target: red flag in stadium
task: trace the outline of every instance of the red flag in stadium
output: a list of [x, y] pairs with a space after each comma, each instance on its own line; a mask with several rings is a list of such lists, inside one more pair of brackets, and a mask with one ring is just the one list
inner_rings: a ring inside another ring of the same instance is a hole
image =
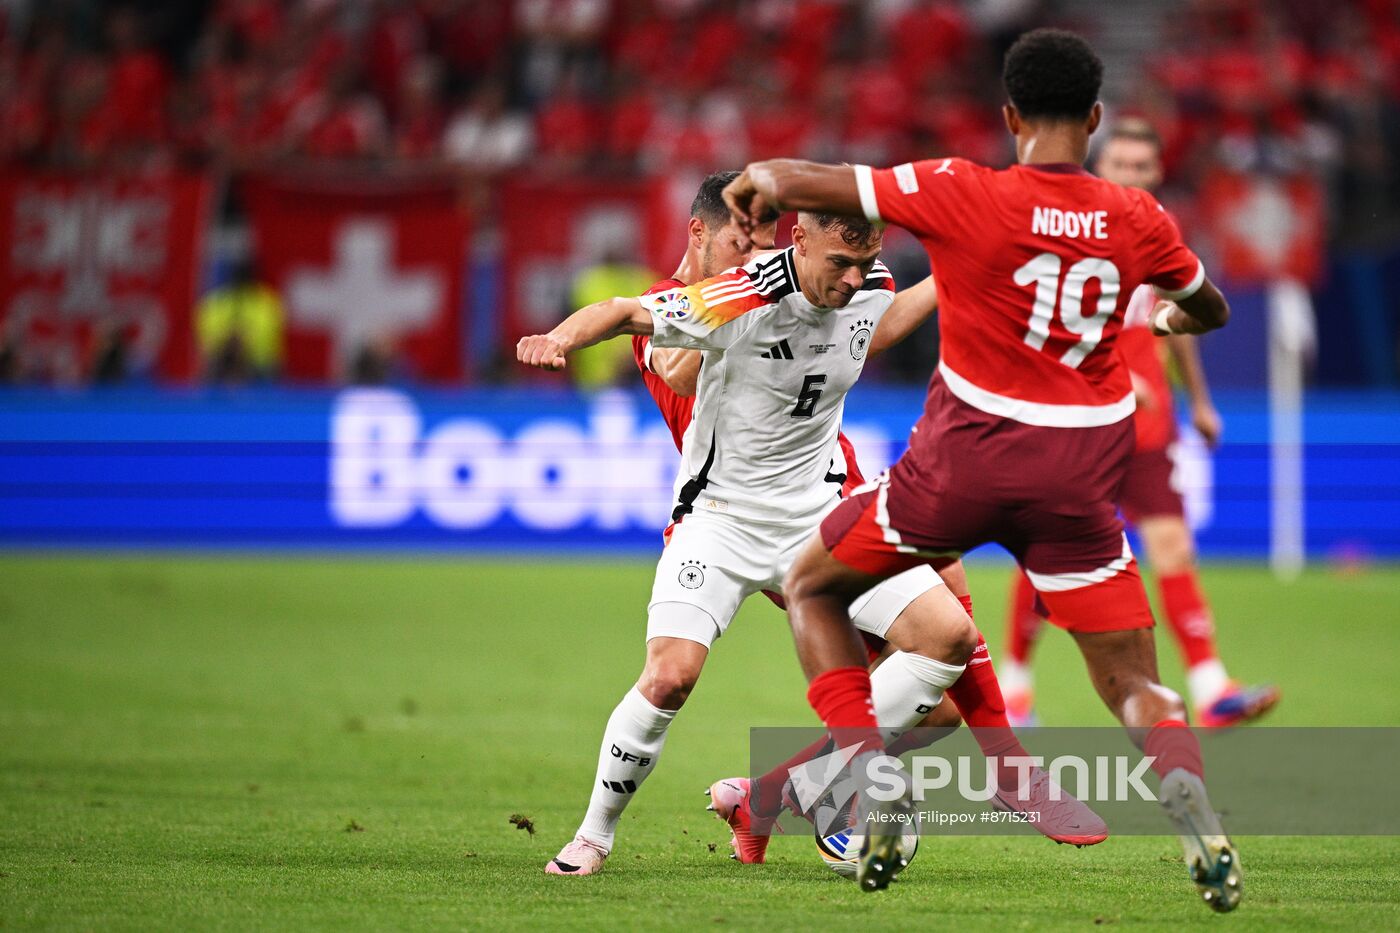
[[684, 199], [673, 202], [665, 181], [519, 180], [505, 184], [500, 192], [500, 215], [504, 240], [504, 274], [502, 351], [513, 356], [515, 343], [521, 336], [548, 331], [573, 309], [570, 300], [572, 281], [581, 269], [609, 257], [649, 267], [659, 275], [669, 274], [685, 250], [685, 222], [694, 184], [684, 186]]
[[346, 376], [363, 352], [383, 352], [408, 369], [404, 377], [431, 382], [453, 381], [463, 377], [461, 327], [463, 270], [468, 226], [455, 189], [449, 182], [429, 179], [339, 179], [328, 181], [291, 176], [256, 178], [247, 189], [259, 275], [279, 289], [287, 313], [286, 373], [293, 378], [323, 380]]
[[87, 377], [103, 347], [117, 340], [124, 345], [129, 368], [174, 380], [190, 380], [197, 366], [190, 321], [208, 217], [210, 185], [204, 176], [175, 174], [134, 177], [37, 173], [0, 176], [0, 329], [25, 360], [26, 369], [63, 383]]
[[1221, 170], [1211, 174], [1203, 184], [1200, 201], [1205, 219], [1215, 240], [1221, 266], [1217, 274], [1229, 282], [1263, 284], [1285, 277], [1315, 284], [1322, 272], [1326, 225], [1322, 193], [1314, 180], [1304, 175], [1281, 176], [1248, 175]]

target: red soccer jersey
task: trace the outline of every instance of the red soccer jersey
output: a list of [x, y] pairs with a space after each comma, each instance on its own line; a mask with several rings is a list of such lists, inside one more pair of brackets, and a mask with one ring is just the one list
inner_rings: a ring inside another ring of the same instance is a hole
[[1140, 286], [1131, 297], [1117, 346], [1136, 388], [1144, 392], [1151, 401], [1139, 403], [1134, 419], [1137, 451], [1162, 450], [1175, 439], [1176, 429], [1172, 395], [1162, 358], [1163, 341], [1151, 334], [1150, 317], [1158, 301], [1150, 286]]
[[[692, 418], [696, 397], [679, 395], [651, 368], [650, 361], [652, 348], [650, 336], [634, 335], [632, 339], [634, 359], [641, 373], [644, 384], [653, 398], [671, 433], [677, 449], [681, 449], [685, 432]], [[853, 446], [844, 433], [839, 433], [838, 439], [847, 467], [847, 475], [842, 487], [842, 494], [845, 495], [865, 481], [859, 469]], [[685, 283], [673, 278], [658, 281], [645, 294], [649, 295], [677, 288], [685, 288]]]
[[[641, 373], [644, 384], [656, 403], [671, 433], [677, 449], [681, 448], [684, 434], [691, 420], [695, 402], [694, 396], [681, 396], [669, 387], [663, 379], [652, 370], [650, 365], [651, 345], [651, 336], [633, 335], [632, 340], [634, 359]], [[649, 295], [677, 288], [684, 288], [686, 284], [672, 277], [656, 282], [645, 294]]]
[[949, 390], [965, 403], [991, 414], [1036, 426], [1091, 427], [1119, 422], [1135, 410], [1129, 375], [1114, 347], [1129, 297], [1141, 282], [1157, 286], [1165, 298], [1180, 299], [1193, 294], [1205, 277], [1201, 262], [1184, 244], [1173, 221], [1150, 194], [1104, 181], [1073, 165], [1016, 166], [996, 171], [958, 158], [909, 163], [888, 169], [855, 168], [863, 208], [869, 219], [902, 225], [920, 238], [929, 254], [940, 295], [941, 375]]

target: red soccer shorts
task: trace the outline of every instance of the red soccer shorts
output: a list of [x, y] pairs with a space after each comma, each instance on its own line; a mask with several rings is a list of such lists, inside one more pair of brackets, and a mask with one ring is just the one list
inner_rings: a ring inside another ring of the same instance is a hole
[[1184, 518], [1184, 503], [1174, 479], [1176, 465], [1172, 456], [1172, 447], [1137, 450], [1129, 461], [1120, 491], [1119, 502], [1123, 514], [1129, 523], [1136, 525], [1145, 518], [1162, 517]]
[[1100, 428], [1071, 429], [1035, 427], [997, 418], [965, 405], [934, 380], [927, 412], [912, 435], [910, 448], [886, 475], [860, 489], [829, 514], [820, 527], [824, 544], [837, 560], [865, 573], [886, 577], [920, 563], [943, 563], [987, 542], [1003, 545], [1021, 564], [1058, 626], [1080, 633], [1148, 628], [1154, 624], [1137, 565], [1130, 552], [1115, 505], [1134, 439], [1130, 420]]

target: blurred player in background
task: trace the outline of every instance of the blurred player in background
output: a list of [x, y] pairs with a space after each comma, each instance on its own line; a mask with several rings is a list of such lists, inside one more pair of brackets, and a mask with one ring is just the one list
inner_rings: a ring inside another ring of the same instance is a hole
[[[652, 280], [652, 271], [635, 262], [631, 262], [614, 250], [609, 250], [597, 263], [581, 271], [574, 281], [570, 297], [570, 308], [580, 308], [617, 295], [635, 294], [646, 289]], [[600, 389], [618, 384], [626, 375], [631, 363], [625, 343], [621, 341], [605, 341], [577, 352], [570, 369], [575, 385], [584, 390]]]
[[[776, 221], [760, 224], [749, 237], [734, 224], [722, 197], [723, 188], [740, 173], [731, 171], [711, 174], [702, 183], [692, 203], [684, 257], [673, 276], [653, 284], [648, 295], [684, 287], [746, 263], [774, 245]], [[986, 644], [981, 634], [966, 671], [946, 692], [956, 710], [938, 703], [918, 725], [926, 728], [912, 731], [890, 747], [894, 754], [928, 745], [940, 734], [933, 729], [955, 727], [965, 718], [985, 754], [1001, 762], [1028, 754], [1013, 734]], [[890, 620], [887, 639], [863, 632], [868, 647], [884, 669], [871, 678], [878, 719], [902, 703], [930, 706], [923, 690], [909, 691], [912, 681], [899, 670], [909, 663], [905, 652], [924, 653], [916, 637], [937, 627], [918, 617], [925, 607], [918, 585], [874, 591], [858, 600], [852, 615], [862, 611], [865, 603], [878, 599], [883, 619]], [[761, 776], [752, 788], [749, 778], [727, 778], [711, 785], [712, 809], [732, 827], [735, 859], [743, 863], [763, 862], [772, 824], [785, 802], [783, 793], [789, 769], [822, 752], [824, 743], [817, 743]], [[649, 335], [632, 336], [634, 358], [649, 391], [662, 414], [679, 449], [691, 421], [703, 353], [693, 349], [654, 346]], [[1006, 810], [1037, 810], [1036, 830], [1059, 842], [1090, 846], [1106, 839], [1106, 828], [1100, 819], [1069, 794], [1051, 800], [1051, 786], [1036, 773], [1035, 793], [1018, 800], [1015, 767], [1004, 766], [998, 773], [997, 805]], [[937, 309], [937, 294], [931, 276], [912, 287], [899, 291], [871, 339], [869, 353], [874, 356], [905, 338]], [[971, 617], [973, 604], [960, 560], [939, 569], [938, 574]], [[852, 444], [842, 432], [837, 436], [847, 469], [842, 496], [864, 484]], [[783, 598], [771, 590], [763, 594], [785, 610]]]
[[[1153, 330], [1159, 334], [1202, 333], [1227, 323], [1229, 306], [1152, 195], [1095, 178], [1083, 169], [1091, 136], [1101, 121], [1102, 63], [1085, 41], [1070, 32], [1040, 29], [1021, 36], [1004, 58], [1005, 122], [1016, 141], [1017, 164], [1000, 172], [954, 157], [879, 169], [780, 160], [754, 163], [725, 192], [741, 226], [772, 210], [832, 211], [905, 226], [925, 243], [939, 287], [942, 356], [907, 451], [874, 485], [837, 505], [797, 559], [785, 581], [793, 633], [813, 704], [829, 729], [860, 729], [878, 749], [878, 727], [869, 713], [869, 680], [846, 607], [853, 595], [920, 562], [944, 562], [986, 542], [999, 543], [1017, 557], [1058, 625], [1072, 631], [1099, 695], [1145, 751], [1161, 780], [1160, 799], [1182, 842], [1189, 874], [1206, 904], [1219, 911], [1237, 907], [1242, 889], [1238, 857], [1206, 795], [1200, 748], [1180, 697], [1159, 682], [1150, 608], [1114, 503], [1134, 444], [1132, 381], [1114, 347], [1129, 295], [1143, 282], [1173, 303], [1154, 312]], [[902, 852], [898, 836], [867, 836], [859, 871], [866, 878], [884, 875]]]
[[[1242, 686], [1231, 680], [1217, 652], [1211, 611], [1199, 584], [1195, 562], [1195, 542], [1187, 522], [1175, 464], [1177, 432], [1173, 398], [1162, 358], [1163, 349], [1171, 353], [1190, 399], [1192, 424], [1211, 448], [1217, 445], [1223, 425], [1211, 399], [1194, 335], [1178, 334], [1159, 339], [1152, 334], [1149, 321], [1159, 303], [1150, 286], [1140, 286], [1130, 299], [1117, 347], [1131, 375], [1137, 409], [1134, 416], [1135, 449], [1127, 468], [1118, 502], [1124, 518], [1136, 528], [1155, 574], [1162, 607], [1187, 672], [1188, 691], [1199, 723], [1210, 728], [1232, 726], [1261, 717], [1279, 701], [1279, 690], [1272, 686]], [[1000, 674], [1008, 710], [1013, 725], [1033, 724], [1033, 681], [1029, 666], [1031, 654], [1043, 621], [1032, 584], [1024, 574], [1017, 574], [1007, 617], [1007, 659]], [[1101, 150], [1096, 165], [1097, 174], [1108, 181], [1153, 192], [1163, 179], [1160, 139], [1149, 124], [1133, 118], [1115, 126]]]

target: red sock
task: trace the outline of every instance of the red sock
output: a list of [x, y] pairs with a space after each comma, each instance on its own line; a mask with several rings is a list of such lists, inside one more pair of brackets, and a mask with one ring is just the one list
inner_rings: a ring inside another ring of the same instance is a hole
[[1203, 767], [1201, 751], [1197, 738], [1185, 722], [1175, 719], [1167, 719], [1156, 723], [1148, 733], [1143, 746], [1144, 753], [1155, 758], [1151, 766], [1160, 778], [1165, 778], [1169, 772], [1178, 768], [1183, 768], [1203, 779]]
[[1043, 618], [1037, 611], [1035, 589], [1024, 572], [1017, 572], [1007, 616], [1008, 626], [1007, 635], [1008, 655], [1011, 659], [1023, 665], [1029, 664], [1033, 647], [1043, 623]]
[[979, 641], [964, 673], [946, 692], [971, 730], [985, 756], [998, 758], [1002, 762], [999, 767], [999, 785], [1008, 788], [1017, 787], [1016, 767], [1005, 763], [1005, 758], [1029, 755], [1015, 735], [1006, 716], [1006, 706], [984, 638], [979, 633]]
[[1213, 625], [1209, 607], [1200, 589], [1193, 568], [1170, 576], [1162, 575], [1158, 577], [1158, 585], [1167, 619], [1188, 667], [1217, 658]]
[[811, 681], [807, 694], [808, 700], [840, 748], [854, 743], [861, 743], [867, 751], [883, 751], [884, 745], [880, 735], [874, 711], [869, 673], [866, 668], [853, 666], [827, 670]]
[[775, 816], [782, 810], [782, 790], [790, 775], [791, 769], [806, 763], [828, 748], [831, 740], [824, 736], [758, 778], [749, 796], [750, 811], [760, 816]]
[[973, 613], [972, 598], [970, 592], [956, 597], [970, 618], [973, 618]]

